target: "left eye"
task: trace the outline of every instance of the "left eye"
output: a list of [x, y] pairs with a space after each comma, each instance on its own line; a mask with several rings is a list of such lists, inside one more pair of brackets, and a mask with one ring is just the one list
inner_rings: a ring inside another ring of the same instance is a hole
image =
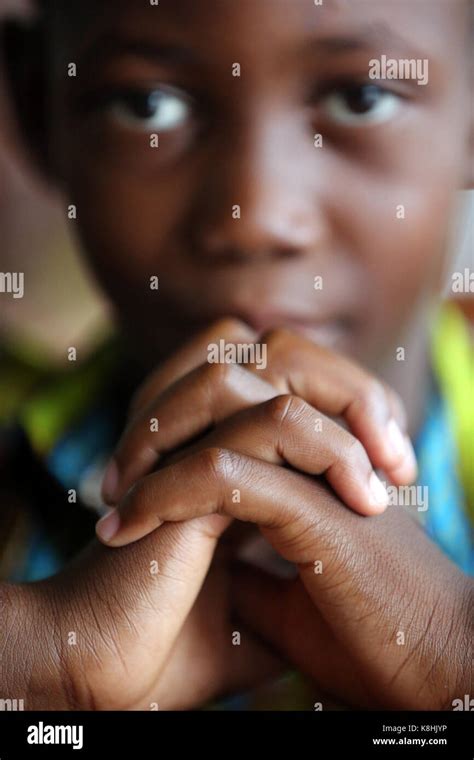
[[165, 132], [180, 128], [190, 118], [192, 109], [189, 98], [185, 93], [175, 90], [162, 88], [149, 91], [132, 91], [117, 93], [109, 99], [109, 112], [113, 118], [131, 128], [143, 131], [150, 131]]
[[347, 125], [355, 125], [374, 124], [386, 122], [397, 113], [401, 104], [401, 98], [394, 93], [372, 84], [364, 85], [350, 85], [334, 91], [323, 100], [323, 107], [325, 112], [333, 121]]

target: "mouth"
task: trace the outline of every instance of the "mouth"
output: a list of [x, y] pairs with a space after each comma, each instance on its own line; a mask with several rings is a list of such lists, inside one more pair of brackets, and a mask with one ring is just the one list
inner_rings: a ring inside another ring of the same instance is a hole
[[352, 320], [346, 317], [333, 316], [317, 317], [304, 315], [288, 314], [266, 311], [239, 310], [230, 308], [227, 315], [242, 321], [255, 331], [260, 339], [268, 332], [275, 329], [287, 329], [319, 345], [331, 348], [344, 348], [349, 342], [354, 325]]
[[339, 346], [348, 338], [349, 327], [347, 320], [337, 319], [310, 323], [289, 320], [281, 326], [283, 326], [304, 337], [316, 344], [331, 348]]

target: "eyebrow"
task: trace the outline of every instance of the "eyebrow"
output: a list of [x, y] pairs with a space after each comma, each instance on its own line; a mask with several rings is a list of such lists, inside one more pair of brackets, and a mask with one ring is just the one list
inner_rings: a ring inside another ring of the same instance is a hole
[[372, 26], [357, 33], [351, 34], [331, 35], [313, 38], [308, 45], [309, 50], [319, 53], [342, 55], [346, 53], [371, 50], [383, 46], [386, 50], [389, 46], [392, 52], [397, 49], [403, 50], [404, 55], [409, 55], [413, 57], [425, 57], [420, 51], [413, 48], [412, 44], [386, 26], [381, 24], [377, 26]]
[[121, 36], [109, 34], [98, 38], [83, 52], [83, 62], [97, 64], [109, 58], [124, 56], [132, 56], [174, 66], [182, 66], [197, 62], [196, 56], [190, 49], [176, 44], [166, 43], [161, 43], [139, 39], [126, 38]]

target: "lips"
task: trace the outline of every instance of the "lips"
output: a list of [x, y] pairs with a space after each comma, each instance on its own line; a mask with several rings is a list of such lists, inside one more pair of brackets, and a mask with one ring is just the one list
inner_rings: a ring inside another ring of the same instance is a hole
[[316, 317], [307, 315], [284, 313], [267, 310], [246, 310], [230, 307], [228, 311], [210, 314], [206, 315], [204, 322], [207, 325], [224, 317], [233, 317], [245, 323], [255, 331], [260, 338], [266, 333], [274, 329], [284, 328], [296, 333], [319, 345], [342, 348], [350, 336], [352, 324], [350, 320], [345, 317], [333, 316]]
[[339, 345], [348, 337], [348, 325], [341, 320], [328, 321], [315, 324], [307, 324], [295, 322], [286, 324], [285, 327], [290, 329], [317, 344], [332, 348]]

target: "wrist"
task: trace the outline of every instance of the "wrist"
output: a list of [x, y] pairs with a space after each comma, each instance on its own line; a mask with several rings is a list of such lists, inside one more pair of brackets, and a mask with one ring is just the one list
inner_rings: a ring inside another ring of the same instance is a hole
[[431, 700], [426, 709], [443, 710], [452, 710], [456, 699], [464, 700], [465, 694], [473, 696], [473, 679], [472, 666], [474, 626], [474, 585], [472, 579], [457, 571], [456, 576], [445, 590], [447, 605], [439, 606], [438, 613], [429, 628], [434, 631], [435, 644], [430, 647], [430, 655], [432, 663], [427, 691], [430, 693]]
[[453, 668], [455, 676], [453, 689], [449, 699], [443, 707], [448, 710], [452, 710], [454, 701], [459, 700], [464, 701], [466, 694], [471, 700], [474, 696], [474, 674], [472, 665], [474, 652], [473, 648], [474, 636], [474, 582], [472, 578], [461, 575], [459, 593], [458, 613], [453, 624], [452, 645], [453, 659], [455, 664]]
[[40, 584], [22, 585], [1, 583], [0, 588], [0, 605], [5, 644], [3, 649], [2, 668], [2, 699], [22, 700], [23, 710], [64, 710], [71, 709], [65, 686], [65, 680], [61, 657], [57, 647], [57, 634], [58, 626], [51, 599]]

